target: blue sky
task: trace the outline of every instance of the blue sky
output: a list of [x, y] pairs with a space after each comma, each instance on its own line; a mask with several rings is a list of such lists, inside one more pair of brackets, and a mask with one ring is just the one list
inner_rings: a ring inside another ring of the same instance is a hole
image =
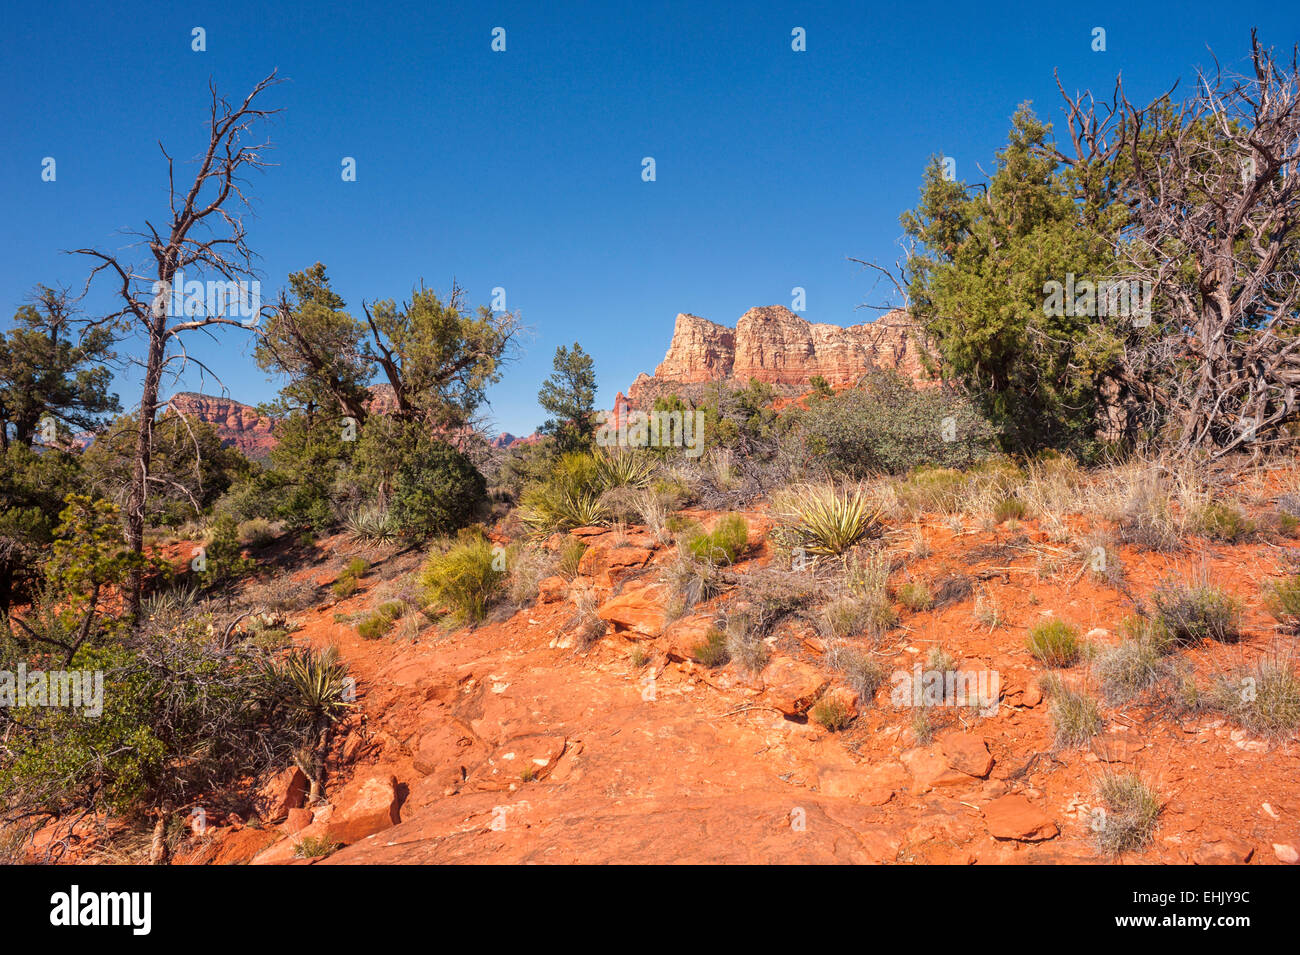
[[[299, 4], [232, 1], [184, 4], [8, 4], [0, 44], [5, 76], [0, 92], [0, 198], [7, 227], [0, 236], [0, 329], [35, 283], [82, 285], [89, 263], [61, 251], [84, 246], [121, 248], [124, 230], [166, 218], [166, 175], [157, 140], [180, 161], [202, 147], [207, 81], [237, 99], [274, 67], [288, 81], [266, 94], [264, 105], [284, 109], [269, 125], [277, 166], [253, 178], [256, 216], [248, 226], [268, 298], [291, 272], [322, 260], [355, 314], [362, 299], [404, 298], [418, 281], [443, 291], [456, 279], [479, 304], [499, 285], [530, 330], [522, 355], [490, 395], [497, 428], [527, 434], [543, 419], [535, 398], [557, 345], [578, 341], [595, 357], [601, 406], [661, 359], [681, 310], [730, 325], [751, 305], [790, 304], [793, 286], [807, 289], [807, 319], [848, 325], [875, 315], [857, 307], [887, 293], [848, 256], [892, 262], [899, 256], [899, 213], [915, 203], [922, 168], [932, 153], [956, 157], [959, 179], [978, 181], [1001, 143], [1018, 102], [1032, 100], [1043, 117], [1059, 119], [1053, 69], [1068, 87], [1108, 92], [1120, 70], [1133, 97], [1148, 98], [1215, 54], [1228, 63], [1245, 56], [1251, 25], [1273, 46], [1300, 40], [1300, 8], [1292, 4], [1023, 4], [531, 3]], [[237, 400], [270, 400], [278, 386], [256, 367], [246, 333], [190, 342]], [[193, 377], [171, 388], [221, 393], [221, 382]], [[136, 402], [140, 385], [128, 372], [117, 383], [124, 405]], [[92, 313], [112, 304], [107, 282], [84, 303]], [[207, 52], [190, 50], [195, 25], [207, 30]], [[790, 50], [794, 27], [806, 28], [807, 52]], [[341, 180], [344, 156], [357, 160], [357, 182]], [[506, 29], [506, 52], [491, 52], [491, 30]], [[41, 181], [41, 161], [56, 158], [57, 181]], [[644, 156], [655, 157], [657, 181], [640, 179]], [[1106, 29], [1106, 52], [1090, 49], [1097, 26]]]

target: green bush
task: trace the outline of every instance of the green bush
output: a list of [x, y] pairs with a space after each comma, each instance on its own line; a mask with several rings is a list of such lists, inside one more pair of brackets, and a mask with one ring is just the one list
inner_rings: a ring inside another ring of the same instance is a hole
[[903, 584], [898, 588], [897, 595], [900, 602], [909, 609], [915, 611], [921, 611], [926, 610], [933, 606], [934, 601], [929, 586], [923, 581], [910, 581]]
[[830, 469], [861, 477], [881, 472], [900, 474], [924, 463], [946, 467], [966, 467], [986, 456], [995, 436], [994, 428], [967, 400], [942, 388], [919, 389], [893, 371], [872, 371], [860, 386], [813, 403], [799, 418], [809, 450]]
[[336, 579], [332, 587], [333, 594], [341, 600], [354, 594], [359, 586], [359, 580], [369, 570], [369, 563], [365, 559], [359, 557], [351, 559]]
[[1156, 615], [1156, 622], [1176, 645], [1192, 645], [1208, 639], [1224, 642], [1234, 642], [1239, 635], [1240, 605], [1221, 589], [1207, 583], [1189, 587], [1176, 581], [1163, 583], [1152, 594]]
[[389, 511], [392, 519], [404, 535], [420, 539], [453, 533], [473, 522], [487, 507], [486, 481], [465, 454], [445, 443], [433, 442], [400, 464], [395, 477]]
[[1233, 543], [1247, 539], [1253, 535], [1258, 526], [1237, 508], [1220, 502], [1211, 502], [1197, 509], [1192, 516], [1191, 527], [1197, 533], [1214, 540]]
[[560, 548], [557, 569], [562, 576], [571, 579], [577, 575], [581, 560], [589, 546], [584, 540], [569, 537]]
[[686, 550], [698, 560], [706, 560], [718, 565], [734, 563], [745, 551], [748, 545], [749, 523], [739, 515], [728, 515], [718, 519], [711, 532], [704, 532], [702, 528], [697, 532], [686, 535], [683, 540]]
[[850, 706], [837, 694], [827, 693], [812, 708], [811, 715], [814, 720], [831, 732], [837, 732], [844, 729], [853, 722], [854, 715]]
[[726, 634], [716, 628], [711, 628], [706, 635], [705, 640], [693, 648], [693, 654], [698, 661], [711, 668], [723, 665], [730, 659], [727, 647]]
[[608, 508], [601, 502], [601, 495], [607, 488], [600, 466], [592, 453], [570, 452], [557, 457], [551, 472], [545, 479], [527, 486], [521, 497], [520, 516], [524, 523], [539, 533], [607, 523], [609, 519]]
[[462, 541], [444, 552], [430, 555], [421, 571], [420, 581], [429, 603], [436, 607], [449, 606], [454, 620], [459, 623], [476, 622], [484, 619], [491, 600], [500, 592], [505, 576], [504, 568], [499, 568], [493, 546], [484, 538]]
[[391, 630], [392, 626], [406, 611], [406, 604], [398, 599], [382, 603], [375, 612], [360, 623], [357, 628], [359, 635], [368, 640], [378, 639], [385, 635]]
[[1300, 620], [1300, 574], [1279, 580], [1267, 583], [1264, 589], [1265, 605], [1272, 616], [1280, 622], [1293, 626]]
[[1038, 661], [1049, 667], [1068, 667], [1077, 662], [1081, 654], [1078, 630], [1059, 618], [1050, 618], [1036, 624], [1030, 629], [1027, 644], [1029, 650]]

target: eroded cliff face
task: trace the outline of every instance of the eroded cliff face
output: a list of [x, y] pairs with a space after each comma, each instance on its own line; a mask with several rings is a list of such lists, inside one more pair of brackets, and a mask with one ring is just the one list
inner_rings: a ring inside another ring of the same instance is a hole
[[274, 423], [271, 418], [261, 415], [253, 407], [228, 398], [186, 392], [174, 395], [170, 400], [170, 411], [213, 425], [225, 446], [235, 447], [250, 458], [265, 458], [276, 442], [273, 432]]
[[915, 324], [903, 310], [894, 310], [872, 322], [847, 327], [809, 322], [782, 305], [748, 309], [732, 329], [691, 314], [678, 314], [668, 351], [653, 376], [639, 375], [627, 394], [635, 405], [661, 392], [665, 382], [697, 383], [728, 379], [743, 384], [752, 379], [771, 384], [803, 389], [817, 375], [836, 387], [851, 386], [872, 368], [890, 368], [917, 382], [926, 380]]

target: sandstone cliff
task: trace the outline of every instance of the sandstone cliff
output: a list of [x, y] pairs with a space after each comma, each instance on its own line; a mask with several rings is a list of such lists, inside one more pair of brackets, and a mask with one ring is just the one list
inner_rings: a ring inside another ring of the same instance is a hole
[[232, 399], [183, 391], [171, 397], [170, 411], [213, 425], [225, 446], [234, 446], [249, 458], [265, 458], [275, 443], [273, 420], [258, 413], [255, 408]]
[[642, 405], [664, 390], [665, 383], [690, 384], [729, 379], [741, 385], [752, 378], [762, 382], [804, 390], [814, 376], [822, 376], [834, 387], [854, 385], [871, 368], [891, 368], [918, 382], [926, 378], [913, 322], [904, 310], [893, 310], [873, 322], [845, 327], [821, 323], [810, 323], [782, 305], [748, 309], [732, 329], [691, 314], [678, 314], [668, 351], [652, 376], [640, 375], [627, 393], [633, 405]]

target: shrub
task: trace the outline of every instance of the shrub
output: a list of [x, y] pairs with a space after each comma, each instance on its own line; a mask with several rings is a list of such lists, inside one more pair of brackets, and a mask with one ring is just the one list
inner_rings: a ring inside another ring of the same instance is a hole
[[1272, 740], [1288, 740], [1300, 727], [1300, 680], [1296, 674], [1293, 660], [1289, 654], [1276, 654], [1259, 659], [1254, 665], [1223, 677], [1217, 682], [1212, 695], [1214, 705], [1225, 712], [1232, 720], [1249, 731]]
[[825, 605], [820, 620], [823, 634], [831, 640], [840, 639], [864, 632], [873, 642], [878, 640], [898, 623], [898, 615], [883, 595], [859, 596], [850, 594], [833, 600]]
[[485, 618], [489, 602], [499, 593], [505, 575], [503, 570], [497, 567], [496, 553], [488, 540], [482, 537], [462, 541], [444, 552], [430, 555], [421, 571], [420, 580], [429, 604], [438, 607], [449, 606], [454, 621], [458, 623], [479, 622]]
[[850, 706], [843, 700], [839, 694], [827, 693], [812, 708], [811, 715], [814, 720], [831, 732], [837, 732], [847, 727], [854, 720], [854, 714]]
[[841, 647], [834, 649], [831, 660], [832, 664], [843, 673], [848, 686], [858, 694], [861, 704], [868, 707], [874, 700], [877, 690], [885, 681], [885, 670], [867, 651], [855, 648]]
[[1191, 526], [1195, 532], [1214, 540], [1235, 543], [1252, 537], [1258, 526], [1237, 508], [1220, 502], [1210, 502], [1197, 509], [1192, 515]]
[[342, 845], [328, 836], [313, 836], [309, 835], [301, 838], [294, 846], [294, 855], [298, 858], [319, 858], [327, 856], [339, 849]]
[[1059, 618], [1050, 618], [1037, 624], [1030, 629], [1027, 644], [1029, 650], [1038, 661], [1049, 667], [1068, 667], [1074, 664], [1079, 658], [1081, 651], [1077, 629]]
[[581, 539], [569, 537], [560, 548], [557, 568], [560, 574], [570, 579], [577, 575], [581, 559], [589, 545]]
[[1042, 686], [1050, 701], [1049, 709], [1053, 724], [1056, 748], [1065, 749], [1085, 745], [1102, 729], [1102, 720], [1096, 701], [1086, 694], [1072, 689], [1054, 676], [1043, 681]]
[[782, 496], [777, 508], [792, 536], [794, 545], [813, 555], [842, 555], [866, 538], [879, 534], [881, 509], [871, 501], [862, 489], [845, 487], [839, 490], [829, 485], [805, 485]]
[[575, 639], [575, 644], [582, 649], [586, 649], [596, 642], [607, 630], [607, 622], [598, 616], [599, 601], [591, 590], [582, 590], [575, 597], [575, 611], [567, 624]]
[[276, 532], [271, 522], [263, 518], [253, 518], [239, 523], [237, 529], [237, 539], [246, 546], [261, 547], [275, 539]]
[[929, 609], [933, 604], [933, 598], [929, 586], [923, 581], [909, 581], [900, 586], [897, 593], [899, 601], [907, 608], [914, 611], [921, 611]]
[[607, 449], [595, 455], [597, 469], [601, 483], [607, 488], [628, 487], [638, 489], [647, 488], [650, 484], [657, 462], [653, 456], [642, 451], [625, 449], [617, 450]]
[[694, 657], [707, 667], [717, 667], [727, 663], [730, 658], [727, 647], [727, 639], [725, 634], [716, 628], [711, 628], [707, 633], [705, 639], [692, 650]]
[[403, 535], [419, 539], [452, 533], [472, 523], [488, 504], [486, 480], [465, 454], [445, 442], [433, 441], [405, 459], [396, 472], [389, 509], [391, 518]]
[[358, 588], [360, 578], [369, 570], [369, 562], [360, 557], [351, 559], [341, 572], [332, 586], [332, 591], [337, 598], [343, 599], [355, 593]]
[[1159, 490], [1149, 487], [1138, 487], [1124, 506], [1117, 523], [1117, 533], [1121, 540], [1145, 550], [1161, 552], [1173, 552], [1182, 549], [1183, 524], [1173, 512], [1168, 496]]
[[370, 543], [383, 544], [391, 543], [401, 535], [401, 526], [390, 508], [378, 505], [366, 505], [355, 509], [344, 521], [345, 529], [354, 540]]
[[763, 629], [753, 614], [744, 611], [728, 615], [725, 630], [725, 650], [728, 658], [734, 661], [743, 669], [752, 674], [759, 674], [769, 661], [770, 652], [763, 639]]
[[690, 554], [698, 560], [708, 561], [718, 565], [734, 563], [744, 552], [748, 545], [748, 523], [742, 516], [733, 514], [722, 517], [717, 520], [712, 531], [705, 533], [701, 527], [697, 532], [693, 530], [685, 535], [682, 542]]
[[861, 477], [880, 472], [898, 474], [925, 462], [946, 467], [970, 466], [986, 454], [996, 431], [965, 398], [939, 388], [919, 389], [893, 371], [872, 371], [860, 386], [813, 403], [811, 409], [798, 416], [808, 449], [823, 460], [829, 469]]
[[723, 585], [722, 572], [710, 561], [696, 560], [688, 554], [679, 554], [677, 558], [667, 563], [664, 568], [661, 579], [668, 587], [672, 595], [668, 611], [671, 617], [678, 617], [699, 603], [706, 601], [721, 592]]
[[1224, 642], [1234, 642], [1239, 635], [1238, 626], [1241, 609], [1235, 600], [1218, 588], [1204, 582], [1190, 587], [1174, 581], [1163, 583], [1152, 594], [1157, 623], [1175, 644], [1190, 645], [1209, 639]]
[[1149, 635], [1123, 638], [1119, 645], [1102, 651], [1093, 662], [1093, 672], [1099, 682], [1102, 694], [1111, 703], [1127, 702], [1160, 683], [1172, 673], [1159, 641]]
[[538, 533], [606, 523], [609, 518], [608, 508], [601, 500], [602, 493], [606, 488], [597, 460], [593, 455], [583, 452], [569, 452], [557, 458], [550, 473], [544, 480], [532, 484], [522, 493], [520, 515], [524, 523]]
[[1159, 796], [1135, 774], [1106, 774], [1099, 779], [1096, 792], [1104, 813], [1094, 826], [1096, 846], [1102, 852], [1112, 856], [1139, 849], [1148, 844], [1153, 836], [1162, 807]]
[[1009, 520], [1023, 519], [1027, 512], [1027, 507], [1021, 499], [1010, 495], [998, 501], [993, 510], [993, 515], [995, 522], [1000, 524]]
[[360, 636], [368, 640], [378, 639], [388, 633], [395, 621], [402, 617], [406, 610], [406, 604], [398, 599], [382, 603], [374, 613], [359, 624], [357, 629]]
[[1280, 622], [1293, 626], [1300, 620], [1300, 574], [1280, 580], [1267, 583], [1264, 589], [1265, 605], [1272, 616]]
[[508, 571], [506, 586], [508, 599], [515, 608], [530, 603], [538, 596], [540, 581], [551, 574], [559, 560], [557, 556], [536, 545], [511, 545], [506, 554], [506, 564]]

